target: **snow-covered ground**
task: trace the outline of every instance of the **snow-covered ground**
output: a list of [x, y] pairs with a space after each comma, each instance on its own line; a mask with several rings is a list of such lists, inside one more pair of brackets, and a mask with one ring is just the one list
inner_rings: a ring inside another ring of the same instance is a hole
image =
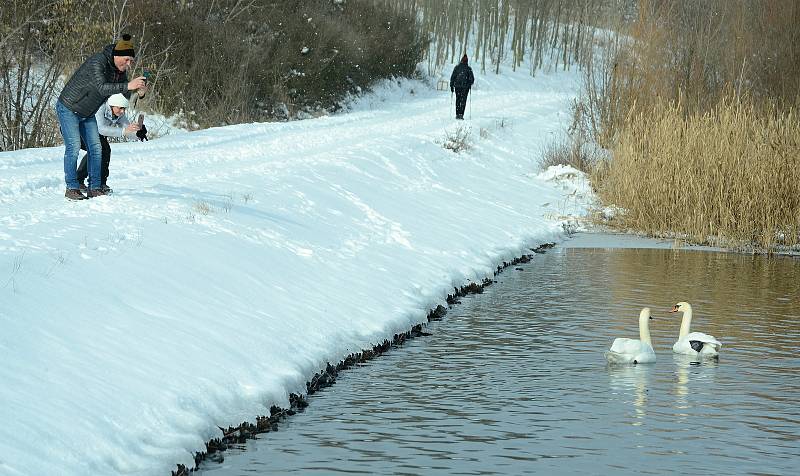
[[[568, 72], [532, 77], [525, 71], [480, 76], [464, 121], [453, 121], [450, 94], [414, 81], [389, 82], [357, 103], [345, 114], [295, 122], [249, 124], [171, 135], [145, 143], [112, 144], [111, 196], [73, 203], [63, 198], [62, 147], [0, 152], [0, 475], [66, 475], [167, 474], [179, 463], [193, 465], [193, 454], [224, 428], [268, 413], [269, 405], [288, 407], [289, 392], [304, 393], [306, 381], [328, 361], [333, 362], [425, 321], [426, 314], [458, 286], [489, 276], [498, 264], [527, 252], [530, 246], [562, 239], [562, 223], [585, 212], [590, 193], [580, 174], [564, 167], [539, 176], [535, 166], [542, 146], [569, 121], [568, 103], [578, 92], [578, 74]], [[442, 146], [460, 127], [473, 147], [458, 154]]]

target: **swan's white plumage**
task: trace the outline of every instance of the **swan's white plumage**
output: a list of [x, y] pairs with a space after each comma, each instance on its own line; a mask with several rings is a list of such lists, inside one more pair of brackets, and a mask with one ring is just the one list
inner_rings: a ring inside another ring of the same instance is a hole
[[655, 362], [656, 358], [654, 351], [651, 345], [643, 342], [637, 339], [623, 338], [616, 338], [613, 343], [610, 350], [606, 354], [607, 360], [612, 363], [648, 363]]
[[[686, 302], [679, 302], [672, 308], [671, 312], [682, 312], [683, 316], [678, 339], [673, 346], [673, 352], [680, 354], [703, 357], [717, 357], [722, 345], [715, 337], [701, 332], [690, 332], [692, 316], [692, 308], [690, 304]], [[692, 347], [693, 342], [703, 344], [699, 352]]]
[[690, 332], [687, 336], [676, 341], [672, 348], [674, 352], [682, 354], [694, 355], [698, 354], [691, 345], [691, 341], [698, 341], [703, 343], [703, 346], [699, 354], [712, 356], [718, 354], [722, 345], [715, 337], [699, 332]]
[[651, 363], [656, 361], [656, 356], [652, 346], [649, 329], [650, 308], [643, 308], [640, 313], [639, 321], [640, 339], [620, 338], [616, 338], [613, 342], [610, 350], [604, 354], [608, 362], [618, 364], [641, 363]]

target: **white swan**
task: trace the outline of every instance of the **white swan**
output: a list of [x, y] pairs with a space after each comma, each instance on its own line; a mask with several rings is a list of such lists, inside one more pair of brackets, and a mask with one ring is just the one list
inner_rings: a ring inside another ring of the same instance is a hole
[[656, 361], [656, 356], [653, 349], [649, 329], [649, 321], [651, 317], [649, 308], [645, 307], [640, 311], [639, 324], [640, 339], [620, 338], [615, 339], [609, 351], [604, 354], [608, 362], [616, 364], [628, 364], [651, 363]]
[[692, 308], [690, 304], [686, 302], [680, 302], [672, 307], [671, 312], [682, 312], [683, 314], [678, 340], [673, 346], [673, 351], [680, 354], [711, 358], [718, 357], [719, 351], [722, 345], [715, 337], [699, 332], [690, 332], [692, 316]]

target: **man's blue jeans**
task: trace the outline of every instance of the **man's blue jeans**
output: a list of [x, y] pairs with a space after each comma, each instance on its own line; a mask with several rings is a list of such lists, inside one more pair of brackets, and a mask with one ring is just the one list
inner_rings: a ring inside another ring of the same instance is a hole
[[94, 115], [84, 118], [74, 113], [57, 100], [56, 111], [65, 145], [64, 166], [65, 182], [68, 189], [79, 189], [79, 184], [77, 178], [77, 163], [81, 146], [81, 137], [87, 146], [88, 156], [89, 189], [96, 190], [101, 189], [101, 160], [102, 152], [96, 120]]

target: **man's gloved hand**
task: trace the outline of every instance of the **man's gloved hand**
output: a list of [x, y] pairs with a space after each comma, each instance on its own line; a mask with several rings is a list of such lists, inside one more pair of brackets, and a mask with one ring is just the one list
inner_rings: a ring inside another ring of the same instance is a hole
[[139, 139], [141, 141], [147, 141], [148, 139], [146, 135], [147, 133], [147, 129], [146, 127], [143, 123], [140, 128], [136, 133], [136, 135]]

